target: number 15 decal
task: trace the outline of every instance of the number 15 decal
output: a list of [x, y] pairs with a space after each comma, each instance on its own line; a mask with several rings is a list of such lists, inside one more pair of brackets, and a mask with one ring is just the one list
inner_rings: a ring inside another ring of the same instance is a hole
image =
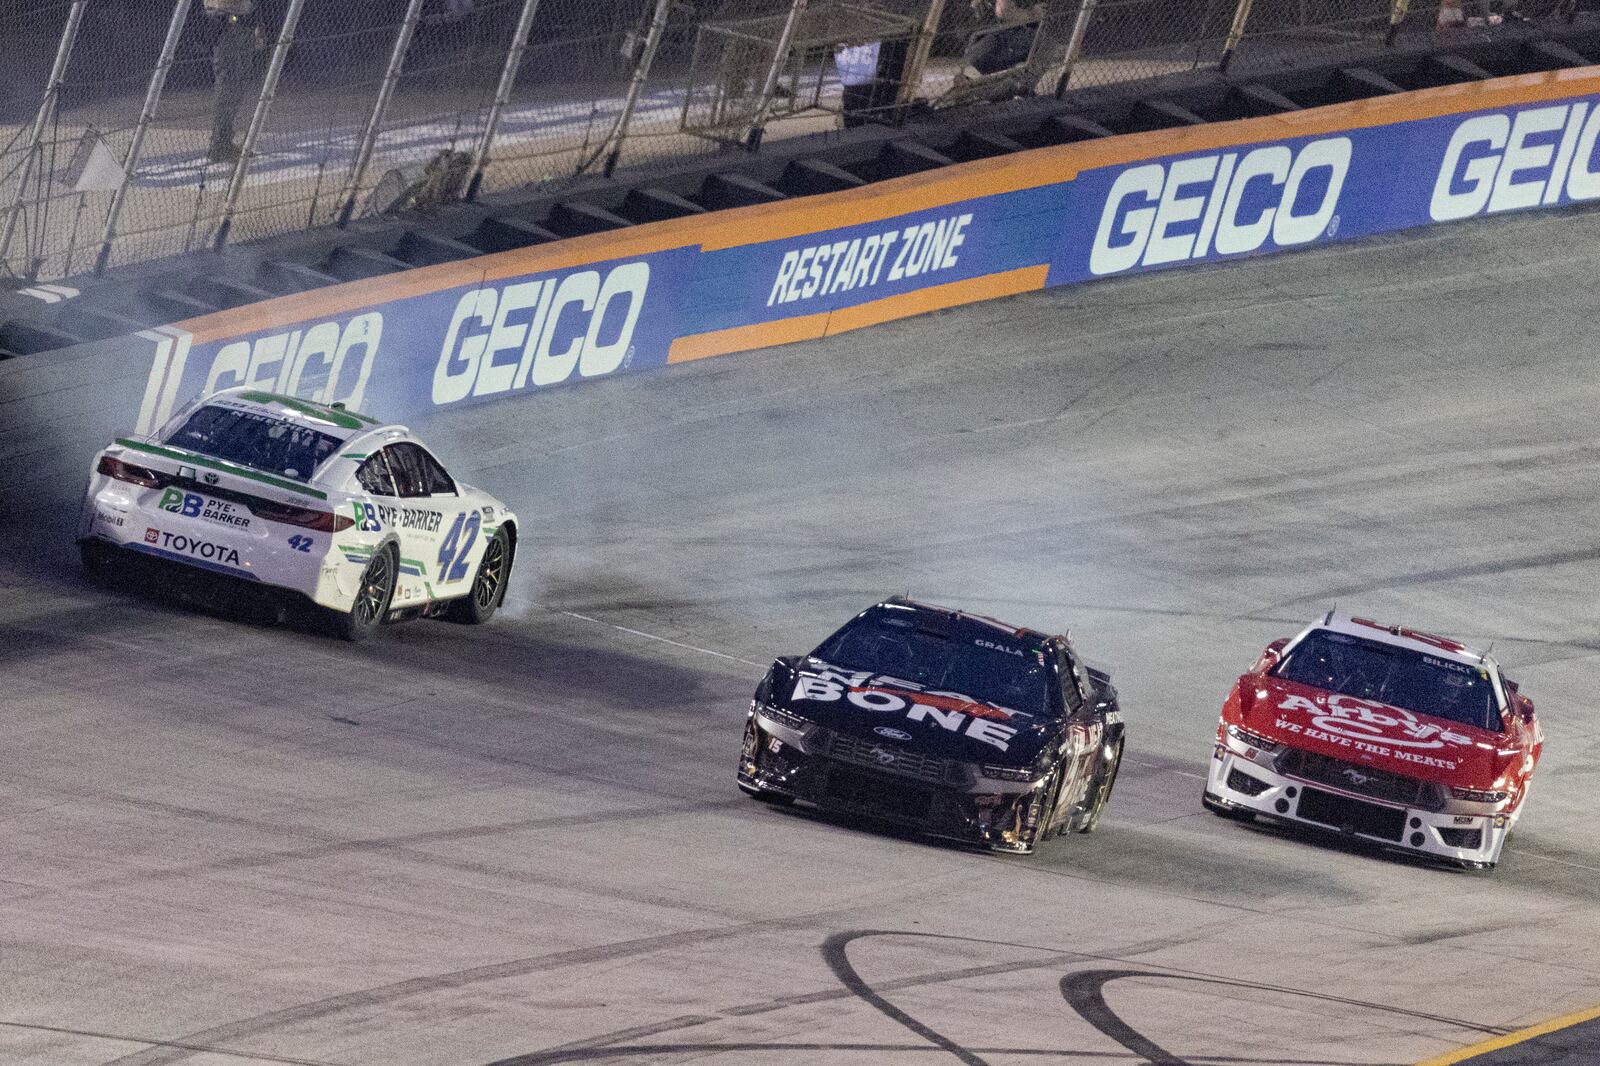
[[[475, 512], [459, 514], [450, 528], [441, 546], [438, 562], [440, 582], [450, 582], [462, 579], [467, 573], [469, 555], [480, 529], [481, 519], [479, 513]], [[461, 543], [457, 551], [458, 539]]]

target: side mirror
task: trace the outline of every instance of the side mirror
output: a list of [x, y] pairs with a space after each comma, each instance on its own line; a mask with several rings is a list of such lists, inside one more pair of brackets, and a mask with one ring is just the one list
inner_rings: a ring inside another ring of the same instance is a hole
[[1253, 674], [1263, 675], [1271, 671], [1281, 662], [1283, 648], [1289, 643], [1289, 638], [1280, 638], [1267, 646], [1252, 666], [1249, 672]]
[[1516, 713], [1526, 723], [1533, 723], [1535, 716], [1535, 711], [1533, 701], [1527, 697], [1520, 694], [1513, 694], [1512, 703]]

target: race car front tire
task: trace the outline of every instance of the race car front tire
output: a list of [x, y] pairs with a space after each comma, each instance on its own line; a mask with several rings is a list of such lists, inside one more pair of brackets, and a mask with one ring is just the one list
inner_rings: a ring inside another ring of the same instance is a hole
[[1087, 812], [1075, 830], [1080, 833], [1092, 833], [1097, 827], [1099, 818], [1110, 798], [1120, 766], [1124, 743], [1122, 739], [1118, 738], [1109, 754], [1102, 759], [1101, 767], [1091, 785], [1093, 798]]
[[347, 612], [331, 612], [330, 623], [335, 634], [348, 641], [358, 642], [366, 638], [384, 619], [388, 612], [397, 581], [398, 567], [398, 553], [393, 544], [387, 544], [374, 553], [362, 575], [353, 605]]
[[470, 593], [452, 606], [451, 617], [466, 624], [483, 624], [490, 620], [503, 600], [512, 562], [511, 542], [505, 531], [502, 527], [497, 530], [486, 546], [473, 580]]

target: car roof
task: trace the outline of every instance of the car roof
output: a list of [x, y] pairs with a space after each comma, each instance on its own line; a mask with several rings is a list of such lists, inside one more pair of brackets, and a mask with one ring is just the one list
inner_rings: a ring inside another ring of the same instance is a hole
[[1459, 641], [1399, 625], [1383, 623], [1357, 616], [1337, 615], [1330, 611], [1320, 623], [1313, 625], [1311, 629], [1324, 629], [1435, 656], [1442, 659], [1478, 667], [1494, 668], [1498, 673], [1498, 665], [1485, 652], [1470, 647]]
[[1060, 640], [1064, 638], [1024, 627], [1011, 626], [994, 618], [958, 609], [925, 603], [903, 596], [895, 596], [874, 606], [890, 609], [910, 610], [940, 616], [963, 627], [970, 626], [976, 633], [989, 630], [1014, 640], [1029, 639], [1045, 643]]
[[226, 405], [250, 409], [289, 421], [306, 425], [343, 441], [380, 429], [390, 428], [375, 418], [347, 409], [341, 404], [325, 404], [247, 386], [237, 386], [206, 396], [198, 406], [215, 404], [221, 401]]

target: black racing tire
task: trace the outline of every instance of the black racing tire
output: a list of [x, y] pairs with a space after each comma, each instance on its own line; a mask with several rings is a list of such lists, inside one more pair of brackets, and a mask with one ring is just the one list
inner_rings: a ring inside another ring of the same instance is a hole
[[[1120, 766], [1124, 744], [1123, 740], [1119, 735], [1109, 759], [1102, 759], [1102, 767], [1091, 787], [1094, 793], [1087, 814], [1076, 828], [1079, 833], [1092, 833], [1097, 827], [1099, 819], [1110, 798]], [[1109, 761], [1109, 769], [1105, 768]]]
[[366, 639], [383, 621], [388, 612], [397, 583], [399, 562], [397, 550], [393, 544], [387, 544], [374, 553], [362, 575], [355, 600], [348, 612], [330, 612], [329, 622], [336, 636], [351, 642], [359, 642]]
[[502, 603], [510, 574], [513, 556], [510, 539], [501, 527], [489, 540], [474, 576], [469, 594], [451, 606], [450, 617], [459, 622], [476, 625], [488, 622]]
[[1254, 812], [1247, 810], [1241, 810], [1225, 806], [1215, 801], [1209, 794], [1202, 792], [1202, 804], [1205, 808], [1218, 816], [1229, 820], [1241, 822], [1248, 822], [1254, 820]]
[[81, 565], [85, 575], [92, 583], [104, 585], [108, 584], [115, 578], [117, 571], [114, 556], [115, 549], [104, 542], [96, 540], [87, 540], [79, 543]]

